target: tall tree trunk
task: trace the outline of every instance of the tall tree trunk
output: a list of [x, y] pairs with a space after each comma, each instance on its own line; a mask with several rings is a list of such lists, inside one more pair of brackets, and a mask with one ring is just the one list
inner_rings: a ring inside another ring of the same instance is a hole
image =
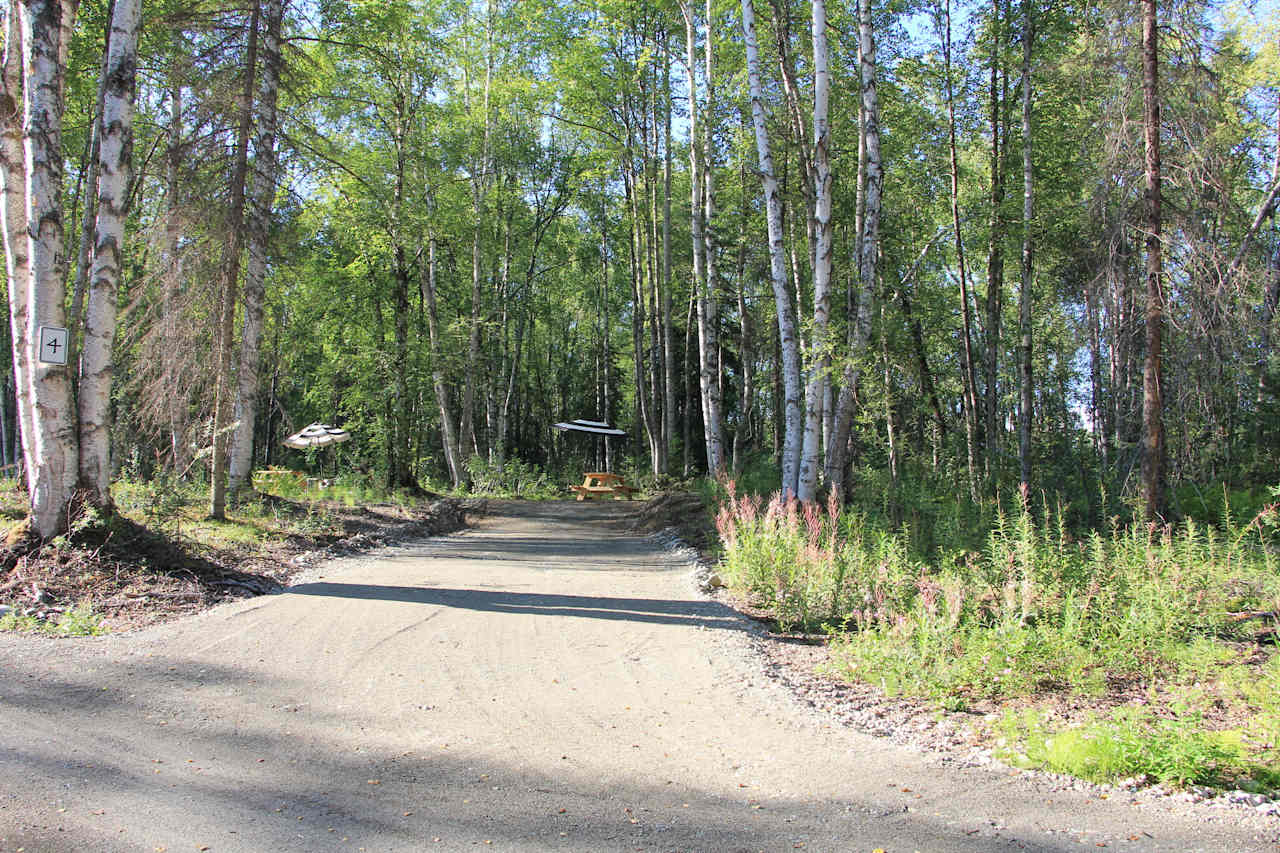
[[462, 450], [445, 377], [440, 337], [436, 291], [436, 238], [431, 234], [428, 238], [427, 263], [420, 269], [420, 282], [423, 300], [426, 306], [433, 386], [440, 415], [442, 437], [446, 461], [454, 489], [460, 488], [468, 481]]
[[[170, 122], [168, 130], [165, 225], [162, 292], [162, 323], [166, 340], [176, 340], [179, 317], [179, 295], [183, 286], [182, 260], [179, 251], [179, 240], [181, 233], [179, 191], [179, 179], [183, 154], [182, 86], [175, 64], [170, 70]], [[191, 463], [188, 436], [188, 396], [185, 384], [178, 377], [179, 363], [178, 353], [171, 347], [163, 347], [161, 356], [164, 384], [169, 390], [167, 408], [171, 461], [173, 472], [178, 475], [186, 471]]]
[[879, 308], [881, 320], [880, 341], [886, 432], [891, 489], [891, 517], [894, 523], [898, 523], [900, 514], [898, 494], [899, 482], [897, 436], [894, 420], [894, 413], [892, 380], [885, 325], [885, 308], [882, 303]]
[[999, 87], [1002, 41], [1005, 24], [1001, 12], [1001, 0], [992, 0], [993, 17], [989, 98], [991, 127], [990, 168], [990, 197], [986, 308], [985, 407], [986, 472], [994, 484], [999, 465], [1001, 426], [999, 422], [998, 364], [1004, 283], [1004, 222], [1002, 214], [1004, 195], [1004, 181], [1002, 151], [1002, 107]]
[[[1265, 287], [1261, 309], [1261, 321], [1259, 353], [1256, 368], [1256, 381], [1255, 410], [1260, 414], [1268, 388], [1268, 375], [1272, 344], [1272, 325], [1280, 297], [1280, 241], [1271, 251], [1267, 273], [1267, 282]], [[1272, 182], [1273, 186], [1280, 186], [1280, 93], [1276, 99], [1275, 151], [1273, 159]]]
[[227, 245], [223, 261], [222, 298], [218, 327], [218, 337], [210, 516], [215, 519], [225, 519], [227, 453], [230, 418], [234, 404], [231, 389], [233, 367], [234, 325], [238, 296], [241, 261], [245, 240], [244, 218], [249, 139], [252, 121], [256, 79], [258, 44], [258, 27], [261, 11], [261, 0], [255, 0], [250, 17], [245, 65], [245, 83], [241, 98], [236, 150], [231, 179], [230, 200], [227, 216]]
[[705, 42], [705, 75], [706, 101], [703, 128], [704, 142], [701, 149], [704, 168], [703, 180], [705, 268], [704, 288], [699, 304], [699, 347], [700, 381], [704, 389], [703, 421], [709, 474], [716, 475], [725, 468], [725, 461], [721, 380], [723, 376], [720, 354], [717, 288], [718, 282], [717, 267], [715, 169], [716, 98], [714, 80], [713, 1], [707, 0], [705, 7], [707, 35]]
[[[735, 473], [740, 472], [744, 455], [755, 441], [753, 402], [755, 391], [754, 348], [751, 317], [748, 308], [747, 299], [748, 277], [746, 273], [749, 215], [746, 201], [750, 193], [747, 176], [747, 162], [745, 156], [740, 160], [739, 177], [742, 200], [739, 222], [737, 280], [736, 296], [739, 319], [740, 409], [739, 425], [734, 434], [732, 466]], [[746, 112], [741, 115], [744, 136], [746, 128]], [[740, 140], [740, 145], [746, 140]]]
[[1280, 244], [1272, 252], [1262, 304], [1259, 354], [1256, 369], [1256, 408], [1260, 414], [1269, 386], [1269, 370], [1271, 358], [1273, 334], [1272, 327], [1280, 297]]
[[856, 315], [850, 323], [845, 367], [828, 467], [833, 489], [843, 490], [847, 443], [851, 428], [859, 374], [858, 360], [866, 349], [871, 336], [872, 318], [878, 279], [879, 231], [882, 204], [883, 174], [880, 145], [880, 123], [877, 82], [877, 63], [870, 0], [859, 0], [859, 45], [863, 133], [866, 157], [863, 226], [860, 242], [860, 288]]
[[664, 461], [664, 471], [670, 471], [670, 453], [676, 439], [676, 360], [672, 314], [672, 283], [671, 268], [672, 252], [671, 229], [671, 197], [673, 152], [671, 142], [673, 104], [670, 71], [671, 58], [669, 43], [669, 32], [663, 31], [664, 72], [664, 97], [663, 101], [664, 135], [662, 250], [662, 314], [664, 381], [663, 434], [667, 457]]
[[832, 235], [831, 212], [832, 175], [830, 163], [831, 131], [828, 117], [830, 89], [829, 52], [826, 32], [827, 24], [825, 0], [812, 0], [812, 35], [814, 59], [813, 158], [814, 202], [810, 219], [814, 238], [813, 272], [814, 286], [811, 347], [810, 352], [811, 365], [805, 395], [805, 421], [797, 496], [802, 501], [815, 500], [821, 466], [819, 446], [823, 416], [823, 394], [825, 371], [820, 369], [827, 347], [832, 261]]
[[[699, 111], [697, 96], [697, 33], [692, 7], [682, 2], [681, 6], [686, 26], [686, 45], [689, 98], [690, 175], [691, 187], [691, 223], [694, 265], [694, 300], [697, 315], [699, 383], [708, 473], [715, 474], [723, 465], [723, 450], [720, 442], [714, 319], [714, 237], [709, 235], [710, 227], [706, 213], [715, 211], [713, 195], [703, 182], [711, 183], [710, 160], [703, 147], [711, 138], [700, 133], [697, 118]], [[706, 71], [711, 72], [712, 46], [708, 45]], [[708, 102], [711, 95], [708, 87]]]
[[1149, 521], [1159, 519], [1164, 513], [1164, 481], [1165, 435], [1163, 419], [1162, 350], [1165, 315], [1162, 257], [1160, 118], [1157, 9], [1155, 0], [1142, 0], [1143, 102], [1147, 225], [1146, 248], [1146, 352], [1143, 371], [1143, 434], [1144, 440], [1142, 470], [1144, 510]]
[[945, 442], [947, 426], [933, 376], [929, 365], [921, 320], [915, 315], [909, 292], [909, 288], [915, 280], [921, 266], [934, 245], [945, 233], [944, 229], [938, 231], [921, 252], [913, 266], [903, 278], [897, 290], [899, 305], [910, 330], [923, 392], [928, 399], [938, 433], [938, 444]]
[[40, 363], [41, 326], [65, 327], [65, 257], [62, 212], [62, 137], [64, 36], [72, 27], [70, 4], [49, 0], [27, 0], [21, 4], [24, 108], [24, 153], [26, 177], [26, 220], [29, 279], [27, 343], [33, 430], [31, 517], [36, 534], [47, 538], [65, 529], [78, 473], [78, 453], [68, 366]]
[[692, 429], [695, 400], [694, 390], [697, 385], [690, 380], [694, 372], [694, 343], [697, 295], [697, 288], [691, 288], [687, 313], [684, 352], [684, 378], [686, 389], [684, 408], [682, 442], [683, 446], [682, 469], [684, 476], [689, 476], [692, 471]]
[[404, 488], [416, 491], [420, 488], [411, 464], [410, 451], [411, 413], [408, 386], [408, 330], [410, 275], [403, 245], [397, 245], [395, 249], [394, 300], [394, 338], [392, 356], [394, 405], [393, 420], [394, 447], [389, 485], [393, 488]]
[[1031, 471], [1031, 431], [1033, 398], [1032, 375], [1032, 311], [1033, 241], [1032, 237], [1033, 213], [1033, 168], [1031, 63], [1034, 32], [1033, 7], [1030, 0], [1023, 0], [1022, 114], [1023, 200], [1023, 224], [1022, 275], [1019, 298], [1020, 380], [1019, 451], [1021, 488], [1024, 495], [1029, 495]]
[[976, 369], [974, 356], [970, 297], [959, 206], [959, 174], [957, 137], [951, 52], [952, 45], [951, 0], [943, 0], [943, 40], [948, 124], [951, 209], [960, 291], [962, 330], [962, 383], [966, 446], [966, 467], [970, 500], [977, 500], [977, 416]]
[[471, 179], [472, 209], [474, 220], [472, 235], [472, 291], [469, 341], [464, 374], [463, 398], [460, 429], [463, 449], [467, 455], [478, 452], [474, 424], [475, 397], [480, 356], [482, 318], [484, 313], [482, 279], [482, 247], [483, 225], [487, 218], [486, 201], [490, 178], [492, 125], [491, 100], [494, 49], [493, 34], [494, 0], [489, 0], [486, 6], [485, 41], [485, 69], [482, 94], [483, 136], [479, 162], [473, 163]]
[[133, 120], [141, 0], [114, 0], [99, 136], [98, 193], [96, 234], [84, 337], [79, 394], [79, 464], [80, 486], [89, 502], [100, 507], [110, 507], [111, 435], [110, 398], [113, 374], [113, 346], [116, 328], [117, 295], [122, 273], [122, 251], [127, 200], [133, 159]]
[[782, 382], [783, 435], [781, 467], [782, 473], [781, 491], [784, 498], [798, 495], [802, 423], [801, 402], [801, 374], [797, 323], [788, 288], [785, 249], [783, 242], [782, 202], [774, 168], [763, 101], [758, 46], [752, 0], [742, 0], [743, 21], [751, 108], [763, 194], [765, 200], [771, 283], [774, 291], [779, 340]]
[[235, 408], [236, 427], [232, 435], [228, 489], [233, 503], [249, 476], [252, 465], [253, 438], [257, 411], [259, 384], [258, 370], [263, 324], [269, 229], [276, 191], [276, 170], [277, 99], [281, 66], [281, 30], [285, 0], [264, 0], [263, 8], [266, 24], [262, 45], [263, 65], [258, 100], [255, 106], [254, 170], [248, 215], [248, 256], [244, 287], [244, 311]]
[[3, 202], [0, 213], [3, 217], [3, 230], [17, 421], [17, 431], [22, 447], [23, 467], [28, 494], [34, 494], [35, 486], [33, 405], [28, 335], [30, 300], [26, 199], [26, 170], [23, 146], [22, 59], [21, 30], [17, 0], [6, 3], [3, 72], [0, 78], [0, 176], [2, 182]]
[[[655, 475], [659, 473], [660, 441], [660, 425], [653, 410], [654, 399], [646, 381], [644, 335], [646, 324], [644, 266], [643, 226], [641, 222], [638, 201], [640, 190], [634, 168], [634, 153], [628, 143], [622, 172], [625, 198], [630, 213], [629, 238], [632, 309], [631, 313], [634, 374], [637, 416], [643, 427], [650, 453], [651, 469]], [[627, 137], [630, 143], [630, 130]]]
[[646, 238], [645, 269], [647, 284], [643, 295], [648, 303], [648, 347], [650, 352], [648, 373], [650, 417], [653, 426], [654, 474], [659, 475], [666, 474], [668, 449], [665, 442], [663, 424], [664, 377], [663, 358], [664, 353], [661, 344], [661, 248], [658, 213], [658, 163], [659, 123], [657, 85], [657, 70], [655, 65], [645, 77], [650, 89], [648, 101], [644, 105], [644, 169], [645, 203], [646, 225], [644, 233]]
[[1110, 444], [1109, 421], [1104, 396], [1102, 376], [1102, 343], [1098, 288], [1100, 281], [1096, 277], [1086, 285], [1086, 319], [1088, 327], [1090, 362], [1090, 424], [1096, 452], [1103, 468], [1108, 465], [1110, 458]]
[[96, 104], [89, 140], [89, 154], [84, 182], [84, 202], [80, 225], [80, 237], [75, 268], [76, 272], [68, 321], [68, 364], [78, 364], [79, 341], [82, 331], [83, 306], [89, 280], [97, 218], [97, 207], [99, 195], [99, 167], [102, 125], [109, 75], [108, 65], [111, 55], [112, 22], [114, 17], [114, 0], [108, 0], [107, 23]]

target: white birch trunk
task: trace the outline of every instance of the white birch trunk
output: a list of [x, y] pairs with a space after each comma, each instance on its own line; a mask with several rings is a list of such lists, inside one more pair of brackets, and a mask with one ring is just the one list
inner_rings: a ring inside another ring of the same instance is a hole
[[870, 0], [859, 0], [859, 48], [862, 96], [863, 146], [865, 150], [863, 218], [860, 245], [860, 286], [857, 313], [851, 324], [841, 391], [839, 398], [828, 472], [834, 488], [842, 489], [847, 445], [853, 414], [854, 396], [860, 376], [858, 361], [869, 344], [878, 275], [879, 231], [882, 203], [883, 173], [881, 160], [876, 55], [873, 34]]
[[436, 240], [434, 236], [428, 239], [427, 262], [420, 274], [420, 284], [423, 300], [426, 304], [433, 385], [441, 420], [441, 429], [446, 460], [454, 488], [460, 488], [466, 480], [465, 465], [442, 363], [435, 280], [436, 274]]
[[74, 281], [68, 325], [70, 333], [68, 341], [70, 364], [77, 364], [78, 358], [79, 338], [82, 332], [85, 299], [91, 274], [92, 256], [97, 219], [99, 163], [101, 158], [101, 144], [102, 118], [109, 80], [108, 67], [111, 58], [110, 47], [110, 31], [108, 33], [101, 65], [95, 112], [93, 117], [87, 173], [84, 178], [84, 202], [80, 225], [80, 237], [76, 260]]
[[801, 430], [801, 373], [796, 318], [788, 287], [785, 252], [783, 238], [782, 203], [772, 158], [763, 103], [759, 54], [752, 0], [742, 0], [743, 22], [751, 107], [766, 213], [771, 279], [775, 297], [782, 361], [784, 396], [784, 437], [782, 451], [782, 475], [781, 490], [784, 498], [797, 495]]
[[814, 56], [814, 143], [813, 148], [814, 196], [811, 224], [814, 235], [814, 285], [812, 335], [810, 354], [812, 361], [805, 397], [805, 424], [797, 495], [802, 500], [814, 500], [816, 494], [821, 464], [821, 437], [823, 417], [823, 391], [825, 374], [821, 367], [828, 353], [828, 331], [832, 261], [831, 193], [829, 102], [830, 89], [829, 50], [826, 33], [827, 20], [825, 0], [812, 0], [812, 37]]
[[[468, 455], [478, 452], [474, 423], [475, 396], [478, 380], [483, 310], [482, 271], [482, 246], [483, 224], [487, 220], [486, 201], [492, 168], [491, 152], [493, 125], [491, 106], [492, 77], [494, 60], [493, 31], [495, 5], [491, 0], [486, 5], [485, 40], [485, 69], [482, 94], [482, 104], [484, 125], [482, 147], [479, 162], [472, 164], [471, 186], [473, 215], [475, 219], [472, 237], [472, 302], [468, 354], [465, 371], [460, 431], [463, 452]], [[466, 87], [465, 95], [469, 111], [470, 89]]]
[[1032, 92], [1031, 67], [1034, 28], [1032, 3], [1023, 1], [1024, 26], [1023, 40], [1022, 87], [1023, 177], [1024, 181], [1022, 275], [1019, 299], [1020, 406], [1019, 411], [1019, 449], [1021, 484], [1024, 495], [1029, 495], [1031, 470], [1031, 428], [1033, 401], [1032, 372], [1032, 316], [1033, 241], [1031, 232], [1033, 215], [1033, 190]]
[[263, 61], [255, 112], [256, 135], [254, 141], [255, 163], [249, 199], [247, 257], [244, 291], [244, 313], [234, 415], [236, 426], [231, 436], [228, 482], [228, 492], [233, 503], [248, 479], [251, 469], [259, 380], [258, 372], [263, 325], [268, 236], [276, 189], [276, 171], [277, 101], [281, 60], [281, 25], [285, 4], [282, 0], [264, 0], [262, 14], [266, 24], [261, 46]]
[[708, 470], [711, 475], [717, 475], [725, 466], [724, 439], [723, 435], [721, 377], [718, 336], [718, 307], [716, 297], [716, 251], [714, 221], [716, 212], [714, 184], [714, 78], [713, 74], [714, 40], [712, 33], [712, 0], [706, 0], [705, 82], [707, 97], [702, 154], [704, 166], [703, 194], [705, 206], [703, 237], [705, 249], [705, 278], [699, 305], [699, 347], [700, 381], [703, 386], [704, 407], [703, 414]]
[[31, 367], [28, 350], [29, 280], [26, 208], [26, 172], [23, 146], [22, 63], [19, 18], [16, 0], [6, 4], [5, 27], [6, 33], [0, 91], [0, 190], [3, 194], [2, 216], [10, 322], [17, 416], [23, 452], [24, 473], [29, 495], [34, 493], [34, 466], [31, 459], [34, 403], [30, 378]]
[[711, 440], [712, 428], [706, 425], [710, 405], [708, 397], [716, 378], [711, 373], [712, 358], [708, 332], [706, 294], [708, 289], [707, 244], [705, 236], [702, 140], [698, 126], [697, 73], [698, 62], [696, 29], [692, 8], [682, 1], [681, 10], [685, 20], [686, 38], [686, 61], [689, 109], [690, 167], [691, 197], [691, 229], [694, 275], [693, 294], [698, 326], [699, 385], [701, 408], [704, 419], [704, 435], [709, 473], [714, 473], [723, 462]]
[[671, 232], [672, 148], [671, 143], [672, 117], [672, 96], [670, 74], [671, 59], [668, 34], [663, 35], [664, 70], [664, 155], [662, 244], [662, 324], [664, 380], [663, 442], [666, 456], [663, 461], [664, 473], [670, 471], [670, 452], [676, 436], [676, 374], [674, 340], [672, 323], [671, 264], [672, 257]]
[[77, 476], [76, 436], [67, 366], [40, 364], [38, 356], [40, 326], [65, 327], [65, 257], [61, 199], [62, 181], [62, 95], [61, 34], [68, 24], [64, 19], [65, 7], [56, 0], [28, 0], [21, 5], [22, 45], [24, 80], [24, 150], [26, 173], [26, 219], [28, 226], [29, 309], [27, 351], [34, 402], [33, 414], [31, 515], [34, 531], [43, 538], [55, 535], [66, 528], [68, 511]]
[[79, 392], [80, 433], [79, 452], [80, 484], [90, 502], [97, 506], [110, 507], [111, 446], [110, 398], [113, 375], [113, 345], [116, 328], [117, 294], [122, 272], [122, 252], [127, 200], [133, 158], [133, 119], [137, 64], [137, 45], [141, 0], [114, 0], [99, 137], [98, 196], [93, 259], [90, 275]]

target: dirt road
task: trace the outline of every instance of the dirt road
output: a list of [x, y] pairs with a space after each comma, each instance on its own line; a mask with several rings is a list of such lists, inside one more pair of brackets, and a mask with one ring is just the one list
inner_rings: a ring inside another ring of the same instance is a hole
[[0, 635], [0, 851], [418, 851], [422, 850], [595, 851], [968, 851], [1112, 849], [1238, 851], [1272, 849], [1261, 823], [1191, 821], [1182, 814], [1054, 791], [1008, 771], [943, 769], [926, 757], [838, 726], [800, 706], [754, 670], [742, 622], [732, 611], [694, 595], [688, 569], [651, 540], [625, 534], [615, 522], [624, 505], [558, 503], [501, 505], [471, 531], [326, 565], [281, 595], [251, 599], [136, 634], [73, 642]]

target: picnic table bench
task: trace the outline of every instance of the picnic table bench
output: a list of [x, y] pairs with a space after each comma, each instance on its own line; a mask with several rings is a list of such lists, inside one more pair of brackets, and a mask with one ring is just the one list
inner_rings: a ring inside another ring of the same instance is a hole
[[576, 500], [581, 501], [590, 498], [609, 496], [617, 497], [624, 496], [629, 500], [639, 489], [627, 484], [623, 478], [618, 475], [606, 472], [591, 472], [584, 474], [583, 484], [569, 487], [577, 494]]

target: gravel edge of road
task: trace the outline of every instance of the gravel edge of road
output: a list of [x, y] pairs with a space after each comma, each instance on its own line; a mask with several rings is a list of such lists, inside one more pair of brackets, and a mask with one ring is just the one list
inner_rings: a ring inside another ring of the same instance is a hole
[[1101, 799], [1119, 800], [1141, 809], [1159, 809], [1208, 824], [1233, 822], [1270, 836], [1270, 843], [1280, 843], [1280, 801], [1242, 791], [1217, 792], [1204, 787], [1177, 791], [1132, 780], [1119, 785], [1093, 783], [1064, 774], [1016, 768], [1000, 760], [991, 749], [978, 745], [972, 731], [975, 714], [944, 712], [920, 700], [890, 697], [870, 685], [847, 683], [814, 671], [826, 658], [825, 646], [779, 637], [739, 608], [725, 589], [713, 580], [717, 569], [681, 538], [675, 527], [649, 534], [649, 538], [665, 549], [672, 559], [687, 564], [690, 593], [733, 609], [748, 626], [748, 631], [734, 633], [746, 672], [755, 674], [750, 685], [790, 702], [816, 725], [837, 724], [909, 749], [940, 767], [988, 767], [1018, 776], [1048, 791], [1076, 791]]

